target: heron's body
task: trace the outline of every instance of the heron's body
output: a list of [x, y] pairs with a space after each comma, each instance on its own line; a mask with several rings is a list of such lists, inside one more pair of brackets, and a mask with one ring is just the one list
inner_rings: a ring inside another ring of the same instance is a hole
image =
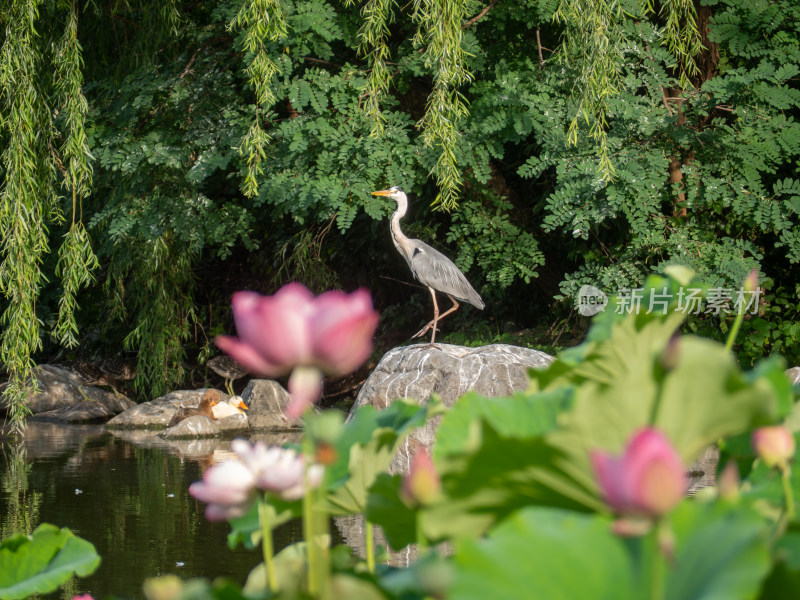
[[230, 396], [234, 396], [233, 381], [242, 377], [248, 374], [247, 369], [242, 365], [233, 359], [226, 355], [220, 355], [210, 359], [207, 363], [208, 367], [217, 374], [225, 379], [225, 384], [226, 390]]
[[[413, 337], [419, 337], [432, 328], [431, 347], [434, 343], [438, 320], [455, 311], [459, 306], [457, 299], [466, 302], [480, 309], [484, 308], [484, 302], [455, 264], [443, 254], [421, 240], [409, 238], [404, 235], [400, 227], [400, 221], [406, 214], [408, 207], [407, 195], [396, 187], [373, 193], [373, 194], [392, 198], [397, 204], [397, 209], [392, 215], [390, 228], [394, 245], [407, 262], [414, 277], [428, 288], [432, 295], [434, 306], [434, 319]], [[453, 302], [453, 306], [440, 316], [435, 294], [436, 291], [446, 294]]]

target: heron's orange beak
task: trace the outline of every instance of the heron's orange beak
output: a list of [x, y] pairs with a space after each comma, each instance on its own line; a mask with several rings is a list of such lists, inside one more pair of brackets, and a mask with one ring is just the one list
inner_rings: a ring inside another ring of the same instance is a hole
[[372, 195], [381, 196], [390, 196], [392, 192], [390, 191], [392, 190], [382, 190], [380, 191], [375, 191], [371, 192]]

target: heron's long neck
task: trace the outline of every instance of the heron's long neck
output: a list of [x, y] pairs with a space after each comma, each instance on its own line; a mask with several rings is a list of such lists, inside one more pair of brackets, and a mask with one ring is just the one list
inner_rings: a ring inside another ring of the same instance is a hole
[[408, 237], [403, 234], [400, 227], [400, 219], [406, 215], [408, 204], [407, 199], [404, 195], [396, 199], [397, 209], [392, 216], [390, 225], [393, 241], [398, 250], [406, 257], [406, 260], [410, 260], [413, 250], [412, 246]]

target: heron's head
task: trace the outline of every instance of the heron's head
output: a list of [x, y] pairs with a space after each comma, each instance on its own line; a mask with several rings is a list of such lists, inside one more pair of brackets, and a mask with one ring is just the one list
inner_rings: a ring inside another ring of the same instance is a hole
[[399, 202], [406, 199], [406, 195], [400, 188], [395, 186], [385, 190], [376, 191], [372, 192], [372, 195], [381, 196], [391, 198], [397, 202]]

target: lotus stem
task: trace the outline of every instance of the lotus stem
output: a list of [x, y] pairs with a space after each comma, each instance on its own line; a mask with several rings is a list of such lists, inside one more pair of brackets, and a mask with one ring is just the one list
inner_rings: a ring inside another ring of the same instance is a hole
[[744, 317], [744, 313], [741, 306], [739, 306], [739, 310], [729, 333], [725, 346], [725, 350], [729, 352], [731, 351], [734, 343], [739, 331], [742, 322]]
[[[312, 494], [308, 487], [308, 473], [306, 464], [306, 470], [304, 476], [304, 487], [305, 491], [302, 502], [303, 512], [303, 526], [306, 543], [307, 558], [308, 590], [309, 595], [314, 598], [319, 597], [321, 587], [321, 583], [318, 578], [318, 568], [319, 556], [318, 547], [316, 541], [315, 519], [313, 513], [313, 499]], [[303, 440], [303, 453], [307, 461], [312, 454], [309, 447], [311, 442], [307, 434]]]
[[267, 583], [270, 591], [275, 594], [278, 590], [278, 581], [276, 575], [273, 557], [274, 553], [272, 529], [270, 525], [270, 507], [264, 495], [259, 493], [258, 508], [259, 520], [262, 531], [262, 549], [267, 577]]
[[664, 596], [665, 564], [665, 559], [659, 538], [659, 527], [654, 528], [653, 533], [655, 540], [655, 551], [652, 553], [653, 557], [652, 573], [651, 596], [651, 600], [663, 600]]
[[787, 465], [782, 468], [782, 481], [786, 505], [786, 512], [789, 522], [793, 521], [795, 517], [795, 509], [792, 486], [791, 483], [791, 468]]
[[365, 519], [365, 550], [367, 566], [369, 572], [374, 574], [375, 570], [374, 544], [373, 533], [373, 524]]

